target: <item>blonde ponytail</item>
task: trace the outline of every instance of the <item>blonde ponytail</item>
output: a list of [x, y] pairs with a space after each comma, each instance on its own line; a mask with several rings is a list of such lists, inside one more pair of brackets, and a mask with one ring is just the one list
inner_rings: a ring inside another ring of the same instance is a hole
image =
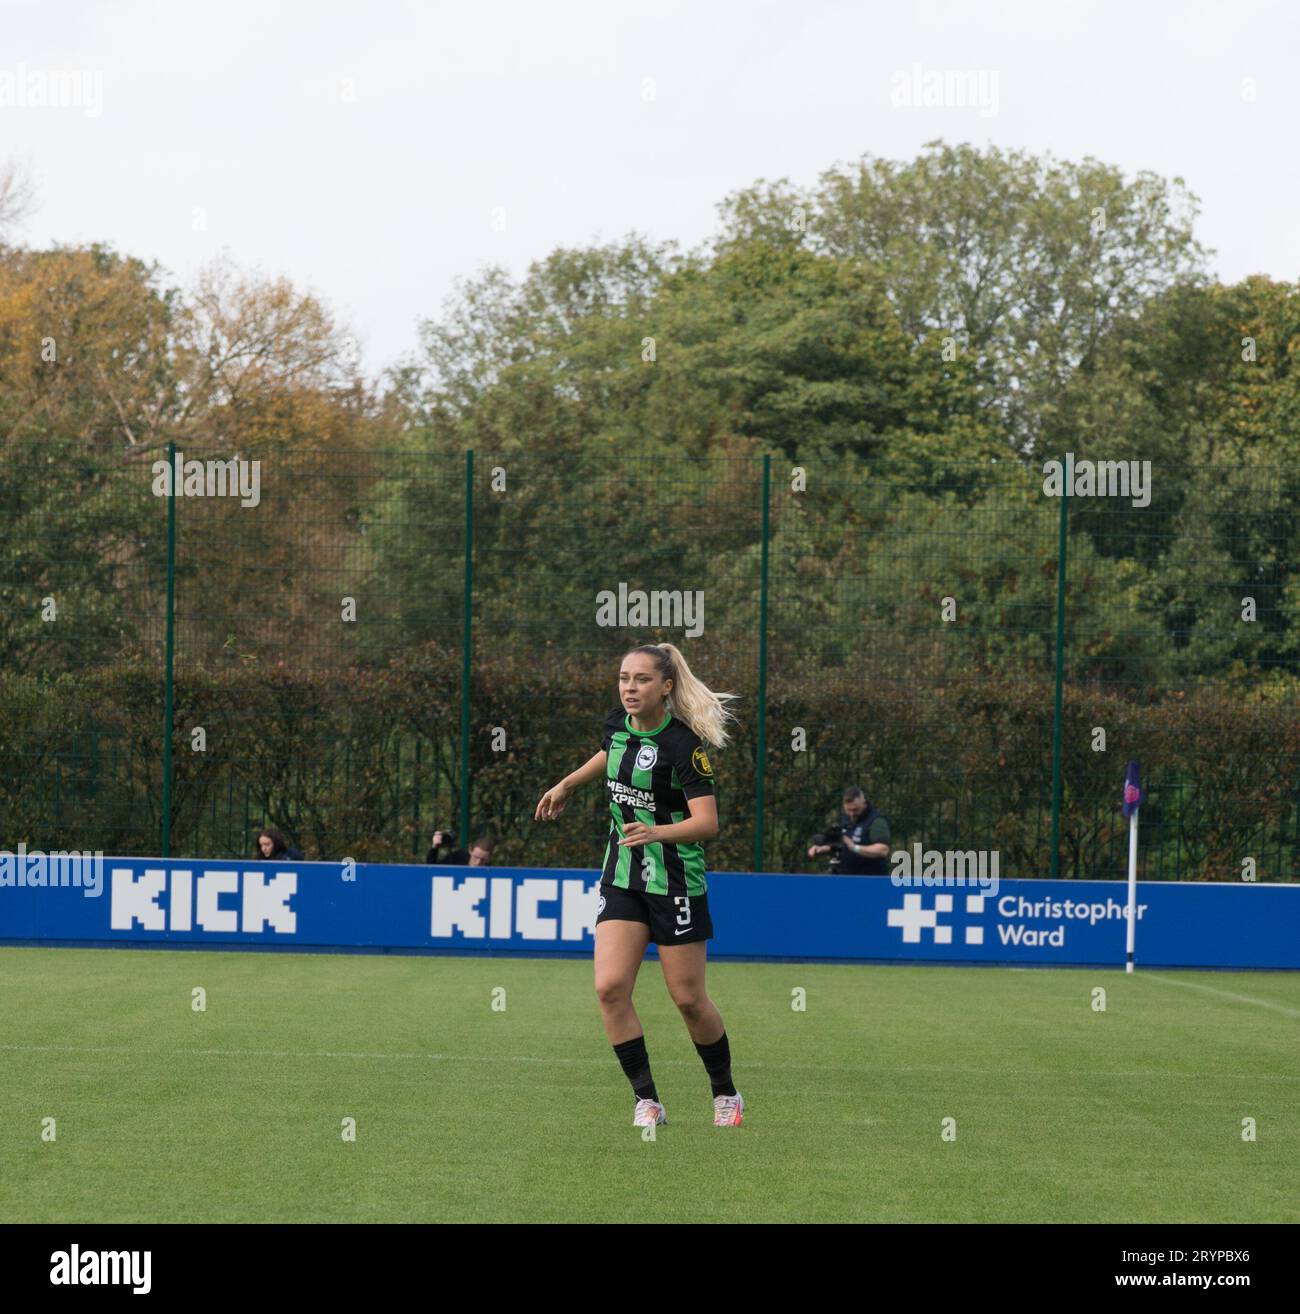
[[659, 671], [663, 677], [672, 679], [673, 685], [667, 699], [669, 710], [683, 721], [709, 746], [720, 749], [726, 747], [730, 737], [725, 727], [727, 722], [737, 720], [726, 704], [737, 698], [737, 694], [712, 691], [692, 673], [684, 655], [671, 643], [645, 645], [631, 651], [654, 657]]

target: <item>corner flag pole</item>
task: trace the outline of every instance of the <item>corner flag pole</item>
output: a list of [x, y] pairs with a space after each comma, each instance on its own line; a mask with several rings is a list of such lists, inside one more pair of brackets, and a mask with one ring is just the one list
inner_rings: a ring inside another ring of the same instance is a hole
[[1138, 838], [1138, 814], [1142, 798], [1138, 761], [1129, 761], [1127, 769], [1124, 791], [1123, 812], [1129, 819], [1129, 838], [1126, 971], [1130, 975], [1135, 971], [1134, 960], [1136, 913], [1136, 881]]

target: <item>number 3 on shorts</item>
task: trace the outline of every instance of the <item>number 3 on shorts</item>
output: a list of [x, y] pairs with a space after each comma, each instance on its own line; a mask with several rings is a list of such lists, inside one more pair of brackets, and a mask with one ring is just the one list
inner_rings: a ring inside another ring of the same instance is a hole
[[690, 907], [689, 896], [675, 896], [674, 901], [678, 906], [678, 911], [676, 919], [677, 926], [689, 926], [691, 923], [691, 911]]

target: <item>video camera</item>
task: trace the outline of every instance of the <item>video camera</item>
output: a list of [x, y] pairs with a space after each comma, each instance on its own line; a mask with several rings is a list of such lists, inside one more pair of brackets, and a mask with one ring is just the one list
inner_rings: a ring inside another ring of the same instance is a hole
[[833, 825], [825, 829], [817, 838], [816, 843], [820, 845], [831, 845], [831, 851], [828, 857], [828, 874], [837, 874], [840, 870], [843, 847], [842, 843], [843, 829], [840, 825]]

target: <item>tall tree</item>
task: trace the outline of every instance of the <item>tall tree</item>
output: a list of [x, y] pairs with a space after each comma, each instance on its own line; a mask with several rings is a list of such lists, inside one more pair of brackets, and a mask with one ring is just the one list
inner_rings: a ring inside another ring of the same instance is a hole
[[1078, 163], [935, 141], [914, 160], [899, 162], [866, 155], [855, 165], [830, 169], [812, 189], [761, 181], [723, 201], [720, 246], [756, 238], [784, 245], [803, 244], [841, 260], [866, 259], [878, 268], [905, 330], [916, 339], [952, 337], [960, 350], [971, 353], [983, 381], [982, 400], [1002, 417], [1013, 445], [1030, 450], [1057, 388], [1092, 355], [1105, 332], [1120, 319], [1136, 314], [1146, 299], [1178, 281], [1200, 276], [1204, 254], [1191, 234], [1198, 203], [1179, 178], [1167, 181], [1145, 171], [1127, 181], [1119, 170], [1089, 157]]

